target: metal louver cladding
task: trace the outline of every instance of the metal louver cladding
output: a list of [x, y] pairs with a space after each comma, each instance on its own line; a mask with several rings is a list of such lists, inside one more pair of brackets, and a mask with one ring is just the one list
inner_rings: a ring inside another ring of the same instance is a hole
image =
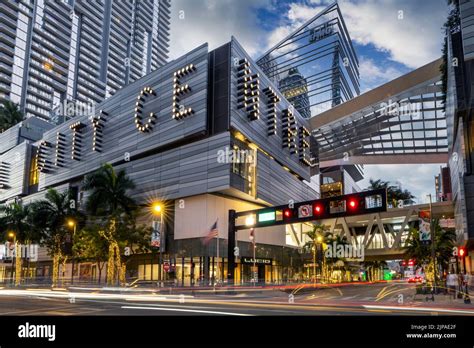
[[9, 187], [10, 166], [10, 164], [6, 162], [0, 162], [0, 189], [8, 189]]

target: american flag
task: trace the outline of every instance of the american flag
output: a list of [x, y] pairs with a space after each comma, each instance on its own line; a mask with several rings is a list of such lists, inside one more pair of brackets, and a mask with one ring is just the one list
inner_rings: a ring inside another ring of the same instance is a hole
[[204, 244], [208, 244], [212, 239], [218, 236], [218, 226], [217, 228], [218, 222], [218, 218], [213, 225], [211, 227], [209, 231], [209, 232], [204, 239]]
[[256, 244], [255, 235], [255, 230], [256, 229], [252, 228], [251, 227], [250, 232], [249, 238], [251, 242], [255, 245]]

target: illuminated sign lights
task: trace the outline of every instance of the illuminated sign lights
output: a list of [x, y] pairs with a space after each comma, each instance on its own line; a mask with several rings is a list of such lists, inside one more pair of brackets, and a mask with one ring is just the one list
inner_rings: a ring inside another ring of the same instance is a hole
[[311, 165], [310, 157], [309, 155], [309, 151], [310, 145], [307, 139], [308, 136], [309, 138], [310, 133], [306, 127], [302, 126], [300, 127], [299, 128], [299, 145], [298, 149], [299, 155], [299, 160], [303, 163], [309, 166]]
[[57, 131], [56, 138], [55, 161], [55, 166], [59, 167], [63, 167], [65, 162], [65, 148], [66, 144], [65, 135]]
[[107, 113], [105, 111], [101, 110], [99, 115], [92, 118], [93, 132], [93, 134], [92, 151], [101, 152], [102, 152], [103, 133], [103, 129], [105, 125]]
[[42, 140], [39, 145], [37, 150], [36, 157], [36, 164], [37, 168], [36, 169], [41, 172], [50, 172], [52, 169], [50, 161], [47, 158], [49, 154], [49, 149], [51, 148], [51, 144], [48, 142], [44, 140]]
[[183, 104], [179, 104], [181, 98], [184, 94], [189, 93], [191, 89], [188, 84], [181, 85], [180, 78], [181, 78], [195, 71], [196, 67], [192, 64], [190, 64], [179, 70], [174, 73], [173, 88], [173, 98], [172, 113], [173, 119], [182, 119], [192, 114], [193, 113], [193, 109], [189, 107], [187, 109]]
[[10, 171], [10, 164], [2, 161], [1, 163], [0, 161], [0, 189], [5, 189], [9, 188], [8, 181], [9, 181]]
[[156, 116], [152, 111], [149, 115], [146, 122], [142, 124], [143, 110], [143, 106], [145, 101], [147, 97], [151, 95], [156, 96], [156, 94], [151, 87], [144, 87], [140, 92], [137, 98], [134, 117], [135, 121], [136, 128], [141, 132], [147, 132], [151, 131], [155, 122]]
[[267, 107], [268, 111], [267, 118], [267, 123], [268, 133], [267, 133], [269, 136], [278, 134], [277, 133], [277, 116], [276, 105], [281, 99], [271, 87], [266, 87], [263, 91], [267, 97]]
[[257, 217], [257, 221], [260, 222], [275, 221], [276, 219], [276, 212], [274, 211], [270, 211], [266, 212], [263, 212], [258, 214]]
[[295, 117], [292, 111], [288, 109], [284, 109], [282, 116], [282, 130], [283, 148], [288, 147], [290, 151], [290, 154], [295, 154], [297, 151], [296, 146], [297, 126]]
[[259, 74], [252, 74], [249, 63], [245, 57], [239, 61], [237, 69], [237, 108], [240, 109], [244, 109], [250, 121], [259, 119]]
[[71, 155], [71, 159], [79, 161], [81, 160], [82, 138], [81, 130], [86, 126], [86, 125], [82, 123], [79, 121], [76, 122], [70, 125], [70, 129], [72, 130], [73, 134], [72, 140]]

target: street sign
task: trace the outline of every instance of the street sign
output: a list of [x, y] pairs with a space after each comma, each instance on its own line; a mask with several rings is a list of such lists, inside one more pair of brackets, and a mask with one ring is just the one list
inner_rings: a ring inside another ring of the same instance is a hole
[[311, 217], [312, 215], [312, 205], [306, 204], [308, 205], [303, 205], [298, 208], [298, 217], [301, 218]]
[[267, 212], [263, 212], [258, 214], [258, 222], [276, 221], [276, 215], [275, 211], [269, 211]]
[[423, 243], [429, 243], [431, 240], [431, 220], [430, 211], [428, 210], [423, 210], [419, 212], [419, 221], [420, 241]]
[[169, 272], [170, 270], [170, 264], [167, 262], [165, 262], [163, 266], [163, 268], [165, 272]]

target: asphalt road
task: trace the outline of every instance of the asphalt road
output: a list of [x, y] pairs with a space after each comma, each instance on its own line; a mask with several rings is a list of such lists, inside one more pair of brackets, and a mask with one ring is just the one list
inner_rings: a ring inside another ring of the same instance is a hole
[[235, 316], [276, 315], [474, 315], [474, 305], [466, 305], [460, 300], [452, 300], [443, 295], [439, 295], [434, 302], [427, 302], [423, 296], [414, 297], [415, 291], [413, 284], [403, 283], [378, 283], [374, 284], [350, 284], [324, 288], [297, 288], [285, 291], [272, 288], [249, 288], [237, 291], [207, 291], [184, 289], [161, 290], [161, 292], [144, 289], [127, 290], [99, 289], [91, 290], [70, 288], [54, 290], [48, 289], [0, 289], [0, 315], [51, 315], [60, 316], [83, 315], [124, 315], [128, 316], [139, 315], [167, 316], [172, 315], [212, 315]]

